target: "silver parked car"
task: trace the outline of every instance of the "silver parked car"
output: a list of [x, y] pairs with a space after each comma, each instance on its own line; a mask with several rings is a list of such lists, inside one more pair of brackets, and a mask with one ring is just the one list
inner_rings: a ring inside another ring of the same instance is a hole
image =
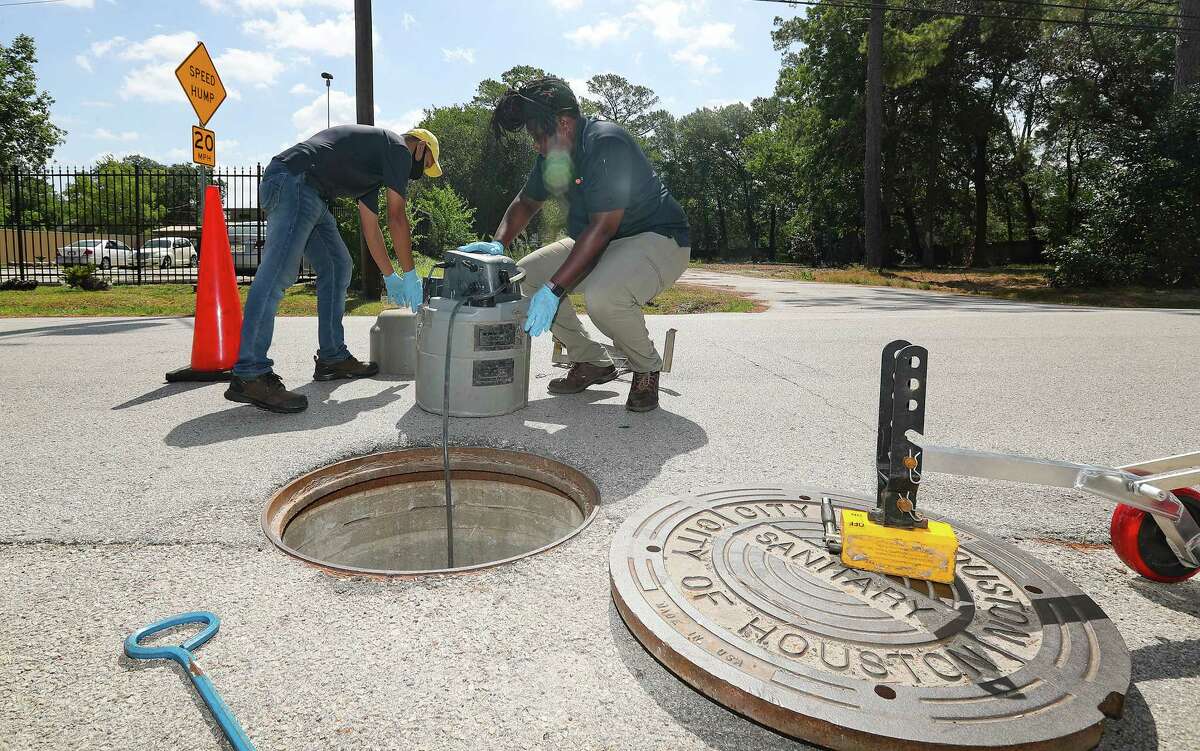
[[194, 241], [188, 238], [170, 236], [155, 238], [145, 243], [138, 252], [138, 261], [141, 266], [157, 266], [164, 269], [174, 266], [179, 267], [195, 267], [198, 262], [198, 251]]
[[[255, 273], [260, 262], [265, 243], [266, 231], [265, 222], [261, 227], [255, 222], [231, 222], [227, 226], [235, 271], [243, 273]], [[306, 256], [302, 256], [299, 274], [311, 276], [314, 272]]]
[[130, 247], [120, 240], [102, 238], [98, 239], [80, 240], [57, 250], [56, 261], [59, 265], [95, 265], [103, 269], [121, 266], [131, 266], [135, 261], [135, 253]]

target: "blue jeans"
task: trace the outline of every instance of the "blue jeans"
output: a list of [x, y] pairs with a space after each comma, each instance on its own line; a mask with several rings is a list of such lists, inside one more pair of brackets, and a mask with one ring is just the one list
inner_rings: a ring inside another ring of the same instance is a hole
[[244, 308], [239, 355], [232, 372], [240, 378], [253, 378], [272, 371], [273, 361], [267, 356], [272, 340], [275, 315], [286, 289], [295, 283], [304, 254], [316, 273], [319, 357], [322, 361], [335, 362], [347, 359], [351, 354], [345, 345], [342, 321], [345, 310], [345, 296], [352, 274], [352, 261], [326, 202], [301, 175], [294, 175], [280, 162], [272, 161], [263, 174], [259, 189], [259, 201], [267, 216], [266, 236], [260, 262]]

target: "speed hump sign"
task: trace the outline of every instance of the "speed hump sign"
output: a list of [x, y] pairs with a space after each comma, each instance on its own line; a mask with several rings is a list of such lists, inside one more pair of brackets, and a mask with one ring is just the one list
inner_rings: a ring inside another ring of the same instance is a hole
[[198, 164], [215, 167], [215, 133], [210, 130], [192, 125], [193, 162]]

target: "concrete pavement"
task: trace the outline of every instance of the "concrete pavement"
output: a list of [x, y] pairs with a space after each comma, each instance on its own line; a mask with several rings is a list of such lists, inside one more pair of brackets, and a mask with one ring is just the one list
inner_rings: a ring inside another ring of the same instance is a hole
[[[214, 736], [178, 668], [158, 664], [137, 670], [120, 655], [123, 637], [146, 623], [183, 610], [212, 609], [224, 619], [221, 632], [198, 656], [259, 749], [804, 749], [718, 707], [672, 678], [627, 633], [608, 598], [607, 549], [613, 531], [631, 510], [651, 500], [717, 486], [784, 480], [856, 489], [871, 488], [879, 351], [900, 336], [930, 348], [928, 438], [938, 443], [1100, 463], [1119, 463], [1194, 449], [1200, 441], [1200, 318], [1191, 311], [1108, 310], [1008, 303], [972, 297], [751, 279], [689, 269], [687, 280], [752, 290], [772, 304], [766, 313], [651, 318], [653, 336], [678, 327], [674, 372], [664, 379], [663, 409], [643, 416], [623, 410], [627, 378], [577, 396], [549, 398], [549, 338], [535, 343], [531, 405], [514, 416], [452, 423], [452, 442], [529, 450], [564, 461], [592, 475], [604, 501], [596, 522], [570, 543], [547, 554], [474, 575], [385, 583], [328, 577], [274, 551], [259, 529], [259, 513], [271, 492], [300, 473], [343, 457], [400, 446], [437, 444], [440, 420], [414, 407], [413, 384], [407, 381], [311, 382], [314, 319], [280, 319], [272, 354], [286, 383], [308, 393], [312, 407], [301, 416], [272, 415], [222, 400], [220, 385], [162, 385], [162, 373], [187, 361], [190, 319], [0, 319], [0, 365], [5, 385], [0, 486], [0, 749], [217, 748]], [[1136, 579], [1106, 546], [1109, 509], [1072, 492], [939, 476], [925, 482], [923, 506], [990, 530], [1055, 566], [1096, 599], [1118, 625], [1133, 653], [1133, 680], [1124, 720], [1108, 725], [1103, 749], [1190, 749], [1200, 746], [1200, 581], [1165, 587]], [[371, 319], [346, 319], [350, 348], [365, 358]]]

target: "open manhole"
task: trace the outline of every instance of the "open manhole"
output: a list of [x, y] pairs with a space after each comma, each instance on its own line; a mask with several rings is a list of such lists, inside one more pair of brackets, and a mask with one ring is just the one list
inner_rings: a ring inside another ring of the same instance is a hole
[[[443, 572], [463, 572], [505, 563], [551, 549], [579, 533], [595, 516], [600, 496], [593, 482], [574, 468], [533, 454], [485, 448], [451, 448], [452, 513], [446, 513], [442, 450], [421, 448], [379, 453], [334, 463], [297, 478], [274, 495], [263, 512], [262, 527], [272, 542], [286, 553], [332, 572], [386, 576], [407, 576]], [[453, 566], [447, 550], [453, 544]]]

